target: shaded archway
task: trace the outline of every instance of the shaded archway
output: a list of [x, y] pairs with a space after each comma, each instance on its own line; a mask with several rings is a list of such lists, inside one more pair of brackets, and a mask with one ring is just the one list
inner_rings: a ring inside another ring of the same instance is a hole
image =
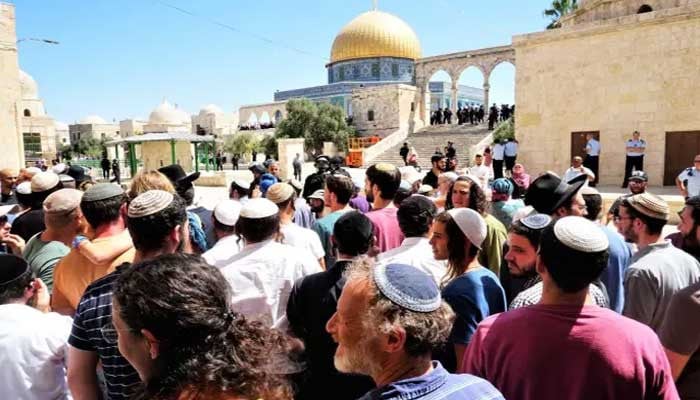
[[499, 120], [503, 120], [509, 118], [512, 114], [512, 109], [515, 103], [515, 76], [516, 70], [514, 65], [508, 60], [504, 60], [498, 62], [488, 75], [489, 98], [490, 103], [487, 107], [491, 107], [495, 104], [499, 111]]
[[644, 4], [638, 9], [637, 13], [640, 14], [644, 13], [653, 12], [653, 8], [649, 5], [648, 4]]
[[24, 109], [23, 115], [25, 116], [23, 117], [31, 117], [31, 111], [28, 109]]
[[[428, 106], [426, 108], [428, 111], [432, 124], [445, 122], [442, 116], [442, 112], [447, 109], [451, 109], [453, 104], [452, 93], [452, 79], [449, 73], [444, 70], [438, 70], [431, 75], [426, 86], [426, 102]], [[435, 120], [435, 113], [439, 111], [440, 115]]]
[[279, 124], [283, 118], [282, 113], [280, 110], [277, 110], [274, 115], [274, 119], [275, 125]]

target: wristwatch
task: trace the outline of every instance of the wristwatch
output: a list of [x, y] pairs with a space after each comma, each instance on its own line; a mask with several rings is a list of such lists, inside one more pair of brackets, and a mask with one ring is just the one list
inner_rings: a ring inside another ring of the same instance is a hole
[[72, 243], [72, 247], [77, 250], [80, 245], [82, 243], [89, 240], [86, 236], [82, 235], [78, 235], [73, 239]]

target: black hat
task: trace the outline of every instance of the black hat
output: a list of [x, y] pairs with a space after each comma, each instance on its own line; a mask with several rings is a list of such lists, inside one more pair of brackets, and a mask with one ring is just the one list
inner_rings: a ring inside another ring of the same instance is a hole
[[158, 171], [164, 174], [171, 182], [175, 187], [184, 185], [189, 184], [196, 180], [200, 177], [200, 173], [196, 172], [189, 175], [186, 174], [182, 167], [178, 164], [174, 164], [157, 169]]
[[87, 181], [92, 179], [88, 176], [87, 176], [84, 168], [78, 165], [71, 165], [68, 170], [66, 174], [74, 179], [76, 186], [79, 186], [82, 182]]
[[253, 163], [255, 164], [251, 164], [248, 169], [253, 173], [255, 174], [256, 173], [260, 175], [264, 174], [268, 171], [267, 170], [262, 164], [258, 163]]
[[30, 271], [28, 263], [23, 259], [14, 255], [6, 254], [0, 254], [0, 292], [3, 292], [3, 286], [10, 284]]
[[556, 210], [573, 197], [583, 186], [588, 178], [588, 175], [583, 174], [573, 179], [567, 183], [553, 173], [548, 172], [534, 180], [529, 187], [525, 197], [525, 204], [531, 206], [541, 213], [551, 215]]

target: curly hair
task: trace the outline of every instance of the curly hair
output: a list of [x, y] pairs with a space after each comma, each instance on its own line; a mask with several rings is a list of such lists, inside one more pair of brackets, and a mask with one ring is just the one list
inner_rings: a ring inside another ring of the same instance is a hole
[[447, 195], [445, 209], [449, 210], [455, 207], [452, 201], [452, 191], [456, 182], [469, 182], [469, 192], [468, 207], [482, 215], [486, 212], [489, 204], [485, 193], [477, 183], [467, 176], [459, 176], [450, 186]]
[[452, 328], [455, 315], [449, 305], [443, 301], [440, 307], [435, 311], [428, 313], [415, 312], [401, 307], [390, 300], [379, 291], [373, 279], [372, 272], [375, 264], [372, 258], [362, 257], [352, 263], [346, 272], [346, 281], [359, 280], [368, 282], [371, 295], [369, 306], [363, 316], [363, 331], [372, 335], [389, 333], [398, 328], [403, 329], [406, 333], [406, 341], [404, 349], [409, 356], [416, 358], [430, 356], [434, 350], [443, 346], [447, 339]]
[[[447, 245], [447, 249], [449, 254], [448, 259], [448, 265], [447, 272], [441, 284], [445, 285], [465, 272], [465, 268], [471, 260], [478, 256], [479, 252], [479, 248], [471, 244], [450, 214], [446, 212], [442, 212], [435, 217], [435, 222], [443, 223], [445, 226], [446, 234], [448, 238]], [[469, 244], [468, 251], [466, 245]]]
[[174, 399], [186, 393], [188, 399], [201, 400], [225, 396], [239, 396], [247, 398], [292, 399], [292, 390], [285, 374], [292, 372], [293, 364], [287, 355], [287, 339], [278, 332], [231, 312], [231, 293], [227, 281], [218, 269], [209, 265], [197, 255], [171, 254], [133, 265], [121, 274], [116, 283], [113, 296], [120, 317], [134, 334], [139, 335], [142, 329], [150, 331], [160, 343], [160, 354], [156, 360], [152, 377], [145, 383], [136, 397], [140, 399]]
[[133, 177], [130, 188], [127, 194], [129, 202], [136, 198], [137, 196], [150, 190], [162, 190], [171, 193], [175, 193], [175, 188], [168, 178], [160, 172], [156, 170], [142, 170]]

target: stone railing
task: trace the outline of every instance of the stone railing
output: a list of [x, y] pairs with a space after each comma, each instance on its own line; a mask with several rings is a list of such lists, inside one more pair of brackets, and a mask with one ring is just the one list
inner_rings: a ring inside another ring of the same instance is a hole
[[408, 126], [403, 128], [400, 128], [393, 133], [384, 138], [376, 144], [363, 150], [363, 161], [365, 165], [372, 161], [380, 155], [402, 142], [405, 141], [409, 133]]

